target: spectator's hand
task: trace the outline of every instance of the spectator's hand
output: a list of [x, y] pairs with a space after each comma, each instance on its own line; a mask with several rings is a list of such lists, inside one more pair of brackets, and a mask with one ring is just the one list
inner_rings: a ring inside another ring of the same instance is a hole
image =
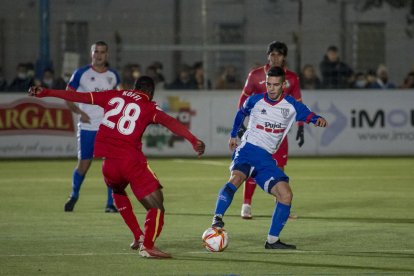
[[241, 139], [247, 129], [245, 125], [244, 124], [243, 122], [239, 129], [237, 133], [237, 136]]
[[29, 88], [28, 92], [29, 96], [38, 97], [40, 98], [43, 97], [42, 93], [44, 89], [45, 88], [43, 88], [39, 86], [33, 86]]
[[299, 140], [298, 144], [300, 148], [304, 143], [304, 127], [305, 126], [301, 125], [299, 126], [298, 127], [296, 138], [296, 142], [297, 141]]
[[315, 124], [315, 126], [323, 127], [327, 127], [328, 126], [328, 122], [322, 117], [321, 117], [319, 118], [318, 118]]
[[204, 154], [205, 148], [205, 143], [203, 141], [199, 140], [198, 140], [196, 144], [196, 145], [193, 146], [194, 150], [197, 152], [198, 156], [199, 157]]
[[232, 153], [237, 147], [237, 138], [230, 138], [229, 143], [229, 148]]
[[88, 114], [81, 110], [80, 109], [80, 114], [79, 112], [80, 117], [80, 121], [83, 123], [90, 123], [90, 118]]

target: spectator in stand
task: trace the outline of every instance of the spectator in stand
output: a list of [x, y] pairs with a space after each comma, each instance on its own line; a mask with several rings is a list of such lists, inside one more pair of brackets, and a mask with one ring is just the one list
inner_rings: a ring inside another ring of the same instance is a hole
[[2, 69], [0, 66], [0, 91], [7, 91], [7, 80], [6, 80]]
[[163, 74], [163, 64], [159, 61], [154, 61], [152, 64], [156, 69], [157, 74], [157, 78], [161, 81], [160, 82], [164, 83], [164, 87], [165, 85], [165, 78]]
[[46, 88], [60, 90], [64, 90], [66, 87], [66, 82], [62, 79], [64, 78], [58, 77], [56, 78], [54, 74], [54, 70], [50, 68], [48, 68], [44, 70], [43, 77], [41, 82], [41, 86]]
[[322, 84], [323, 88], [328, 89], [342, 89], [350, 87], [350, 79], [353, 74], [353, 70], [345, 63], [341, 61], [339, 55], [337, 46], [329, 46], [323, 60], [320, 64], [320, 69], [322, 77]]
[[395, 84], [389, 82], [388, 75], [388, 71], [385, 65], [381, 64], [378, 67], [376, 75], [376, 81], [370, 84], [368, 88], [375, 89], [391, 89], [396, 88]]
[[215, 85], [216, 89], [241, 89], [243, 88], [243, 84], [240, 80], [239, 76], [238, 75], [237, 68], [233, 65], [227, 65], [222, 71], [222, 72], [217, 80]]
[[375, 70], [371, 69], [368, 69], [366, 75], [366, 80], [367, 82], [365, 88], [367, 88], [372, 84], [376, 82], [376, 74]]
[[188, 65], [184, 64], [180, 66], [180, 68], [179, 72], [175, 80], [166, 87], [167, 89], [176, 90], [188, 90], [197, 89], [197, 84], [192, 74], [191, 73], [191, 69]]
[[363, 89], [367, 88], [367, 79], [366, 75], [362, 72], [359, 72], [355, 74], [353, 84], [352, 82], [351, 88], [356, 89]]
[[120, 88], [125, 90], [126, 89], [133, 89], [134, 87], [135, 80], [141, 75], [141, 68], [139, 64], [128, 64], [123, 67], [121, 75], [121, 81]]
[[203, 64], [201, 61], [199, 62], [194, 63], [193, 68], [193, 74], [197, 84], [198, 89], [210, 90], [212, 85], [210, 80], [207, 80], [207, 86], [206, 88], [205, 81], [205, 74]]
[[404, 82], [400, 87], [400, 88], [405, 89], [410, 89], [414, 88], [414, 71], [410, 71], [412, 72], [409, 72], [404, 80]]
[[317, 75], [316, 74], [314, 66], [309, 64], [306, 64], [303, 68], [301, 73], [299, 77], [300, 83], [300, 88], [303, 89], [310, 90], [321, 89], [321, 82]]
[[151, 65], [146, 68], [145, 74], [153, 79], [153, 82], [154, 80], [156, 90], [160, 90], [164, 89], [165, 85], [164, 79], [160, 77], [163, 75], [159, 75], [157, 72], [157, 67], [153, 65]]
[[8, 88], [8, 91], [17, 92], [23, 92], [27, 91], [30, 87], [34, 85], [34, 81], [32, 77], [31, 79], [28, 74], [28, 70], [27, 65], [23, 63], [19, 63], [16, 68], [16, 76]]

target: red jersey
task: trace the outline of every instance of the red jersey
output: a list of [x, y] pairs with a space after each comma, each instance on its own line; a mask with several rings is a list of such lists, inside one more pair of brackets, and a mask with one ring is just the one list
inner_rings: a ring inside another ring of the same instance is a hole
[[135, 90], [111, 90], [98, 92], [80, 93], [69, 91], [65, 91], [44, 89], [42, 96], [50, 96], [62, 98], [71, 101], [87, 103], [101, 106], [104, 110], [104, 117], [99, 127], [94, 146], [94, 157], [119, 158], [132, 158], [142, 160], [147, 160], [142, 152], [142, 136], [146, 128], [150, 124], [161, 124], [177, 135], [185, 138], [195, 147], [197, 143], [198, 139], [188, 131], [186, 127], [160, 109], [155, 102], [150, 100], [148, 95], [142, 92]]
[[[266, 85], [266, 75], [271, 65], [267, 64], [263, 66], [252, 70], [249, 74], [247, 78], [246, 82], [239, 100], [238, 107], [240, 108], [243, 104], [247, 98], [253, 94], [259, 94], [267, 92]], [[289, 95], [293, 97], [298, 101], [301, 101], [302, 96], [301, 95], [299, 79], [297, 75], [293, 72], [285, 68], [285, 84], [284, 95]]]

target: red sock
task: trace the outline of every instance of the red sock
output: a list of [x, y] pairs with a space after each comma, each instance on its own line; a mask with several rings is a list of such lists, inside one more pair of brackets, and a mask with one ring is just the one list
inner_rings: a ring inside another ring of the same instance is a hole
[[143, 235], [143, 233], [140, 227], [136, 217], [133, 211], [131, 203], [127, 195], [122, 195], [113, 193], [113, 198], [117, 207], [118, 210], [123, 219], [133, 234], [135, 240], [138, 240], [141, 235]]
[[160, 209], [154, 208], [152, 208], [147, 211], [147, 213], [145, 225], [145, 230], [144, 243], [143, 243], [146, 248], [152, 248], [154, 245], [156, 239], [160, 234], [162, 230], [164, 222], [164, 211], [163, 213]]
[[244, 190], [244, 199], [243, 203], [251, 205], [252, 199], [256, 186], [256, 184], [253, 178], [248, 178], [245, 183]]

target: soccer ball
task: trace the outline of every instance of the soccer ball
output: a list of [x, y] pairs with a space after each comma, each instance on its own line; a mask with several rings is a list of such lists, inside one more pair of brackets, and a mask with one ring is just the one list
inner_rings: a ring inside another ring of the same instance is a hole
[[223, 229], [212, 228], [208, 228], [208, 229], [204, 231], [203, 236], [202, 234], [203, 245], [208, 251], [215, 252], [220, 252], [224, 250], [228, 245], [228, 236], [227, 232]]

